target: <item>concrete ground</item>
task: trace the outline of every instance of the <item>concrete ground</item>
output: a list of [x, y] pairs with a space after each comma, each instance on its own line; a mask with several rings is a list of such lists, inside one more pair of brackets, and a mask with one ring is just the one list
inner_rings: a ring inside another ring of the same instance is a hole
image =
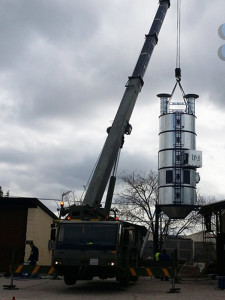
[[36, 299], [40, 300], [45, 299], [50, 300], [52, 299], [57, 300], [84, 299], [82, 300], [97, 299], [101, 299], [114, 300], [118, 299], [141, 300], [154, 300], [175, 299], [184, 300], [182, 299], [195, 300], [199, 299], [216, 300], [225, 299], [225, 290], [218, 289], [218, 281], [206, 278], [207, 279], [183, 279], [181, 284], [176, 284], [175, 287], [180, 289], [180, 293], [168, 293], [172, 286], [171, 281], [162, 281], [159, 279], [153, 279], [145, 277], [140, 278], [137, 283], [131, 283], [128, 288], [122, 288], [113, 280], [106, 280], [80, 281], [75, 286], [65, 286], [63, 279], [54, 280], [49, 278], [37, 279], [14, 278], [13, 282], [16, 286], [17, 290], [9, 290], [3, 289], [3, 285], [8, 285], [11, 280], [4, 277], [0, 277], [0, 300], [16, 300], [27, 299], [32, 300]]

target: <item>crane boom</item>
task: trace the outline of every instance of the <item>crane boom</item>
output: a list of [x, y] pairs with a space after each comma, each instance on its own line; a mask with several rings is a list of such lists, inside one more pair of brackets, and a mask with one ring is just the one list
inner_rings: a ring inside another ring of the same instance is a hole
[[[79, 206], [73, 205], [68, 208], [61, 206], [60, 215], [63, 216], [68, 215], [65, 220], [60, 220], [57, 224], [53, 224], [51, 238], [54, 242], [54, 249], [52, 259], [52, 264], [60, 274], [64, 276], [64, 282], [69, 285], [75, 284], [77, 280], [89, 280], [97, 276], [102, 279], [111, 278], [116, 278], [123, 286], [127, 286], [130, 280], [137, 281], [138, 277], [136, 273], [131, 276], [130, 270], [140, 266], [140, 254], [143, 238], [146, 234], [145, 227], [122, 221], [117, 220], [116, 216], [112, 217], [109, 214], [115, 182], [115, 178], [114, 174], [110, 177], [117, 162], [119, 151], [123, 144], [125, 134], [130, 134], [131, 130], [131, 126], [129, 122], [137, 98], [143, 86], [143, 78], [154, 48], [158, 40], [158, 35], [165, 16], [170, 4], [170, 0], [160, 0], [159, 7], [148, 35], [147, 34], [143, 47], [132, 75], [128, 80], [125, 91], [111, 128], [107, 130], [108, 135], [98, 162], [87, 190], [83, 203]], [[109, 180], [109, 187], [105, 207], [101, 208], [100, 204], [108, 182]], [[57, 227], [57, 234], [54, 233]]]
[[137, 97], [141, 90], [143, 85], [143, 78], [155, 46], [157, 43], [160, 30], [167, 11], [170, 5], [170, 0], [160, 0], [158, 9], [149, 32], [147, 35], [142, 49], [132, 75], [128, 80], [124, 94], [109, 133], [104, 145], [102, 152], [94, 172], [83, 201], [84, 206], [87, 204], [91, 207], [99, 207], [104, 193], [113, 167], [117, 157], [118, 152], [121, 146], [121, 141], [123, 138], [124, 134], [128, 134], [129, 121], [136, 102]]

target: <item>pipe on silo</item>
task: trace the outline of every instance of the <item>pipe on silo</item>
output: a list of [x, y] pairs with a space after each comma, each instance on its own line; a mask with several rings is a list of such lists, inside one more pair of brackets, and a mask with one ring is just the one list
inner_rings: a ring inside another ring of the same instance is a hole
[[162, 93], [157, 95], [160, 99], [160, 115], [163, 115], [168, 113], [169, 111], [169, 106], [168, 108], [169, 100], [171, 96], [170, 94]]
[[196, 94], [188, 94], [183, 97], [186, 99], [187, 103], [187, 113], [191, 115], [194, 115], [195, 117], [195, 98], [196, 100], [199, 96]]

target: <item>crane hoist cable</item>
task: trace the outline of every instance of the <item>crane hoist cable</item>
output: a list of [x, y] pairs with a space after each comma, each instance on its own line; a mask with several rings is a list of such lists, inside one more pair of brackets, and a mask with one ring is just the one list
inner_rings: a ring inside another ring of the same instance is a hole
[[177, 37], [176, 54], [176, 68], [180, 68], [180, 32], [181, 16], [181, 0], [177, 0]]
[[[121, 146], [118, 152], [114, 165], [112, 172], [112, 176], [116, 177], [117, 172], [118, 168], [119, 159], [120, 157], [121, 149], [123, 145], [124, 139], [122, 139], [121, 144]], [[94, 166], [90, 175], [86, 184], [86, 185], [83, 186], [84, 188], [81, 196], [81, 200], [83, 200], [84, 195], [86, 191], [87, 187], [89, 184], [93, 174], [98, 162], [102, 152], [103, 148], [102, 149]], [[109, 131], [111, 127], [107, 128], [107, 133], [109, 133]]]
[[83, 186], [83, 188], [84, 188], [82, 193], [80, 199], [83, 200], [85, 193], [87, 189], [87, 187], [89, 184], [91, 180], [93, 174], [98, 162], [102, 152], [103, 148], [103, 146], [98, 157], [94, 166], [88, 179], [86, 185]]
[[180, 58], [180, 41], [181, 23], [181, 0], [177, 0], [177, 20], [176, 25], [177, 29], [176, 46], [176, 63], [175, 74], [176, 82], [171, 94], [171, 98], [170, 96], [171, 99], [178, 85], [180, 89], [185, 103], [186, 105], [186, 99], [184, 98], [185, 94], [185, 93], [181, 84], [181, 77]]

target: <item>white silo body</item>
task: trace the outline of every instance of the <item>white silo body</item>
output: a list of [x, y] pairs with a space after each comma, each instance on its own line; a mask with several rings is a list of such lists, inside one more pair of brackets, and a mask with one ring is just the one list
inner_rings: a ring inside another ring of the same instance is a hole
[[195, 100], [199, 97], [194, 94], [187, 94], [182, 102], [172, 102], [169, 94], [159, 94], [160, 100], [159, 134], [159, 142], [158, 165], [159, 177], [158, 181], [159, 197], [158, 204], [165, 213], [171, 218], [185, 218], [192, 209], [196, 202], [196, 185], [199, 181], [199, 176], [195, 169], [202, 166], [202, 158], [201, 151], [196, 151], [195, 114]]

